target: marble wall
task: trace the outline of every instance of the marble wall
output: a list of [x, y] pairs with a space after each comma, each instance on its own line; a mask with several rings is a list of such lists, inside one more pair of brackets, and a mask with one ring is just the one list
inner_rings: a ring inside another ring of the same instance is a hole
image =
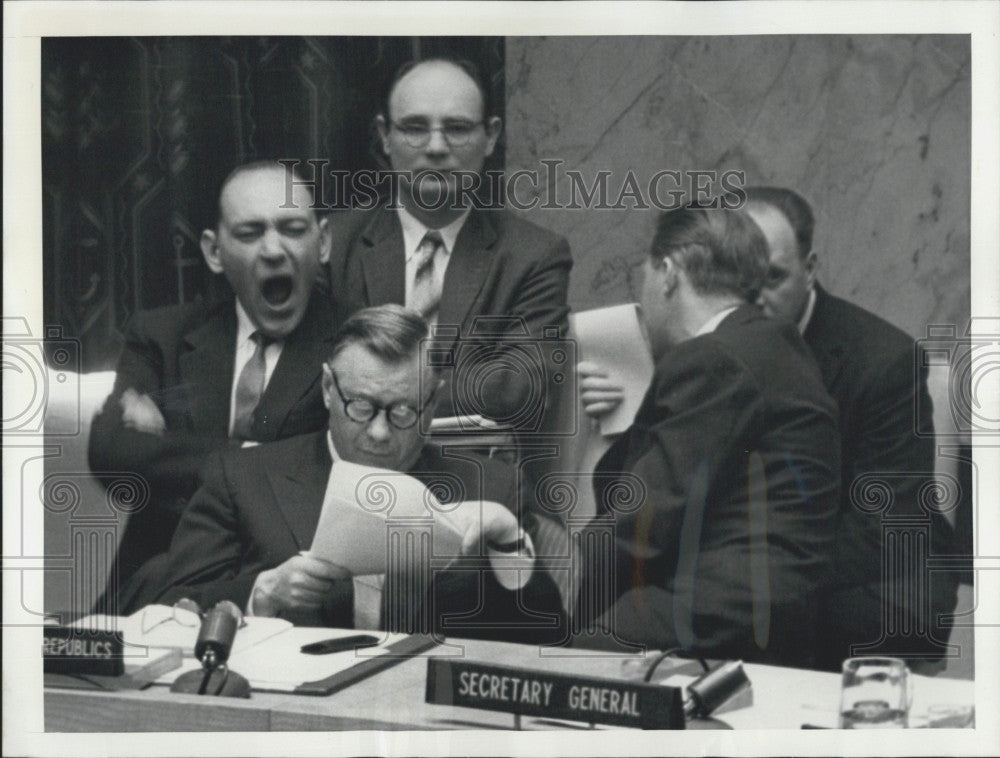
[[[817, 213], [816, 247], [822, 262], [820, 280], [828, 288], [887, 318], [919, 338], [929, 323], [965, 323], [970, 313], [970, 43], [966, 36], [750, 36], [746, 37], [520, 37], [507, 40], [507, 171], [536, 170], [544, 174], [537, 188], [522, 180], [517, 189], [519, 201], [540, 201], [526, 216], [569, 237], [575, 260], [570, 299], [575, 310], [628, 300], [651, 235], [656, 210], [640, 210], [630, 198], [616, 211], [540, 207], [567, 204], [572, 187], [565, 170], [579, 170], [589, 187], [602, 170], [608, 171], [609, 203], [614, 203], [632, 171], [643, 193], [651, 177], [663, 169], [744, 171], [747, 184], [776, 184], [795, 188], [812, 201]], [[544, 159], [563, 161], [546, 182]], [[674, 185], [670, 179], [660, 184], [662, 200]]]

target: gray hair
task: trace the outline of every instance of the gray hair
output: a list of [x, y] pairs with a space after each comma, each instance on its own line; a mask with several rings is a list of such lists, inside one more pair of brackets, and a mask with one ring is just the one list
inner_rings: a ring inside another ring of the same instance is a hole
[[420, 315], [397, 304], [386, 304], [360, 310], [347, 319], [336, 334], [329, 358], [331, 362], [349, 345], [360, 345], [379, 358], [390, 363], [396, 363], [416, 355], [429, 332], [428, 324]]

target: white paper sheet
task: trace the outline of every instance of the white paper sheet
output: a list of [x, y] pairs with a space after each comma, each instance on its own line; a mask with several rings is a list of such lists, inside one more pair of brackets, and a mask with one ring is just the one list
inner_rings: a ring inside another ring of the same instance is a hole
[[293, 627], [277, 637], [231, 657], [229, 664], [231, 668], [246, 677], [254, 687], [274, 689], [278, 684], [293, 688], [303, 683], [320, 680], [347, 669], [363, 661], [386, 652], [387, 646], [403, 639], [406, 635], [373, 631], [369, 633], [385, 641], [383, 645], [323, 655], [311, 655], [300, 652], [301, 646], [319, 641], [364, 633], [354, 629], [342, 629]]
[[617, 408], [599, 419], [600, 433], [605, 436], [622, 433], [630, 426], [649, 386], [653, 375], [654, 367], [648, 341], [641, 323], [638, 305], [634, 303], [620, 305], [570, 314], [571, 335], [577, 340], [580, 356], [583, 360], [597, 364], [624, 388], [624, 400]]
[[[184, 657], [193, 657], [195, 643], [202, 623], [197, 614], [183, 609], [154, 604], [147, 606], [128, 617], [90, 616], [78, 620], [74, 625], [82, 628], [87, 627], [122, 632], [126, 648], [125, 653], [129, 654], [128, 646], [167, 647], [181, 647]], [[247, 649], [293, 626], [290, 621], [276, 618], [245, 617], [245, 626], [238, 630], [233, 645], [233, 652]]]
[[[227, 667], [248, 679], [255, 690], [291, 691], [303, 683], [321, 680], [347, 669], [369, 658], [385, 653], [388, 646], [402, 640], [406, 635], [364, 630], [308, 627], [291, 627], [255, 646], [232, 651]], [[329, 639], [368, 633], [384, 641], [381, 645], [325, 655], [310, 655], [301, 653], [300, 648], [304, 645]], [[182, 666], [157, 679], [155, 684], [169, 686], [183, 673], [201, 668], [201, 664], [192, 658], [185, 659]]]
[[403, 473], [369, 467], [338, 460], [332, 467], [322, 509], [309, 554], [345, 568], [353, 575], [385, 574], [389, 549], [390, 521], [411, 520], [423, 520], [433, 531], [433, 556], [438, 557], [456, 556], [460, 554], [462, 536], [476, 515], [479, 502], [443, 506], [421, 481]]

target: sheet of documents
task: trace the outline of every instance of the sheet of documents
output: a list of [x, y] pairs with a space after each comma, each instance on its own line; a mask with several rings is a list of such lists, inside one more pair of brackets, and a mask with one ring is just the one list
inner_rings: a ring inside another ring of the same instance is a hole
[[[78, 620], [75, 625], [82, 628], [89, 627], [122, 632], [126, 646], [125, 655], [136, 654], [127, 646], [168, 647], [179, 647], [186, 658], [193, 658], [195, 644], [200, 630], [201, 620], [196, 613], [179, 608], [156, 604], [147, 606], [128, 617], [90, 616]], [[234, 652], [250, 648], [262, 641], [292, 627], [291, 622], [279, 618], [248, 617], [244, 619], [246, 625], [238, 630], [233, 645]]]
[[328, 639], [359, 634], [359, 630], [303, 627], [293, 627], [273, 639], [231, 657], [230, 667], [247, 678], [255, 689], [290, 690], [306, 682], [318, 681], [345, 670], [361, 662], [385, 653], [387, 646], [403, 639], [406, 635], [373, 631], [369, 633], [384, 641], [381, 645], [325, 655], [311, 655], [299, 652], [303, 645]]
[[[229, 668], [247, 678], [254, 690], [291, 691], [303, 683], [321, 680], [347, 669], [363, 661], [387, 652], [387, 647], [405, 638], [404, 634], [348, 629], [304, 627], [291, 627], [259, 645], [233, 652], [228, 662]], [[380, 645], [351, 651], [322, 655], [301, 654], [300, 648], [304, 645], [329, 639], [360, 634], [368, 632], [383, 641]], [[181, 668], [172, 671], [156, 680], [156, 684], [169, 685], [184, 672], [201, 669], [201, 664], [195, 659], [185, 659]]]
[[601, 435], [607, 436], [622, 433], [630, 426], [650, 384], [653, 375], [654, 367], [648, 341], [641, 323], [638, 304], [631, 303], [569, 314], [571, 335], [577, 340], [580, 359], [599, 365], [608, 372], [609, 376], [624, 388], [624, 400], [615, 410], [599, 419]]
[[352, 575], [381, 574], [386, 572], [390, 530], [388, 519], [429, 519], [433, 521], [433, 554], [436, 558], [460, 555], [462, 536], [476, 516], [480, 503], [471, 501], [444, 506], [424, 484], [412, 476], [398, 472], [364, 466], [338, 460], [332, 467], [317, 528], [309, 554], [347, 569]]

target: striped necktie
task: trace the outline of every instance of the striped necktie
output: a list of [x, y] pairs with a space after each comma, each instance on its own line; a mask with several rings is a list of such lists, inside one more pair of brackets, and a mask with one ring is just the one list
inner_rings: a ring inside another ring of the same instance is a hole
[[252, 430], [255, 411], [264, 392], [266, 371], [265, 350], [274, 341], [257, 331], [252, 334], [250, 338], [256, 345], [254, 353], [244, 366], [237, 381], [232, 438], [243, 441], [252, 439]]
[[444, 243], [439, 231], [431, 230], [426, 233], [419, 246], [415, 257], [416, 263], [416, 269], [413, 286], [409, 300], [409, 307], [419, 313], [426, 318], [430, 318], [437, 312], [441, 298], [441, 291], [435, 276], [435, 256]]

